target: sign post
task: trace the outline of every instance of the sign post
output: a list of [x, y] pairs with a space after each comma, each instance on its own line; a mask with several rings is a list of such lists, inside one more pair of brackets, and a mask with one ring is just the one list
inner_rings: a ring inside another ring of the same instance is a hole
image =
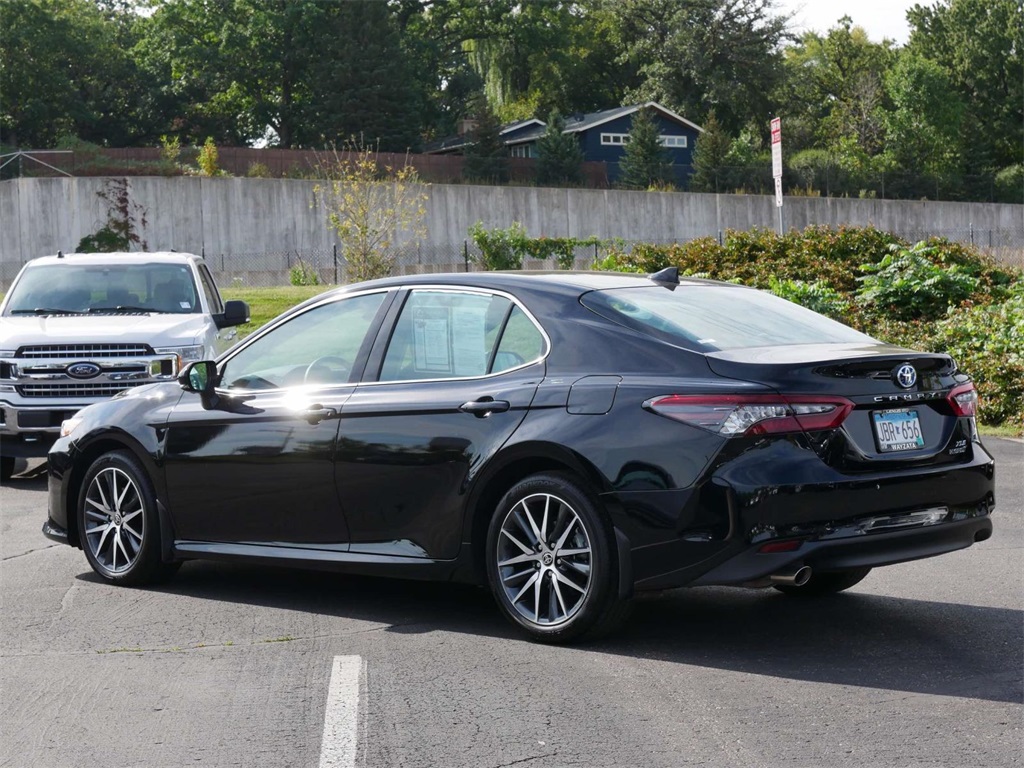
[[775, 188], [775, 203], [779, 213], [779, 234], [783, 236], [783, 213], [782, 209], [783, 203], [782, 180], [783, 171], [782, 162], [782, 147], [781, 118], [776, 117], [771, 120], [771, 148], [774, 184]]

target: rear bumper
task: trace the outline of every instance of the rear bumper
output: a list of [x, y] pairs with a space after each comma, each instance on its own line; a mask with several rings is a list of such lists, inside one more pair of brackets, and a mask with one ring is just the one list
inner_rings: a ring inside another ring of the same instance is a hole
[[993, 528], [990, 516], [984, 515], [909, 529], [822, 540], [801, 540], [799, 548], [791, 552], [759, 553], [760, 544], [749, 548], [706, 573], [690, 584], [695, 585], [733, 585], [754, 583], [797, 565], [808, 565], [815, 571], [836, 571], [888, 565], [935, 556], [962, 549], [990, 537]]
[[[958, 464], [849, 475], [832, 469], [798, 444], [780, 440], [764, 444], [722, 463], [691, 489], [606, 494], [615, 524], [631, 541], [630, 557], [636, 590], [654, 590], [701, 584], [749, 584], [798, 562], [823, 571], [879, 566], [943, 554], [989, 538], [993, 527], [989, 515], [994, 506], [994, 461], [977, 442], [968, 461]], [[794, 550], [767, 554], [759, 551], [766, 543], [797, 542]], [[945, 510], [918, 525], [911, 516]]]

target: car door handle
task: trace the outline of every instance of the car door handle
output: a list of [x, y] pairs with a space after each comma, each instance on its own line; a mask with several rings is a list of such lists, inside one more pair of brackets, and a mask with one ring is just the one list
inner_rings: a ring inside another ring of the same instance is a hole
[[493, 413], [508, 411], [511, 407], [509, 401], [498, 400], [494, 400], [490, 398], [481, 398], [481, 399], [464, 403], [459, 408], [459, 410], [466, 413], [471, 413], [480, 418], [486, 417]]
[[338, 415], [338, 411], [333, 408], [326, 408], [318, 404], [311, 406], [302, 412], [302, 417], [311, 425], [315, 425], [326, 419], [334, 418]]

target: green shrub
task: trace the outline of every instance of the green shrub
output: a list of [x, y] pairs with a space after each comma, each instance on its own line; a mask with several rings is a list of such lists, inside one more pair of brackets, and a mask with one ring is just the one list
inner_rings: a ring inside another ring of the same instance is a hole
[[769, 288], [773, 294], [839, 321], [845, 321], [851, 305], [839, 292], [820, 280], [811, 282], [800, 280], [780, 280], [772, 277]]
[[218, 154], [218, 150], [214, 142], [212, 137], [208, 137], [199, 152], [197, 161], [201, 174], [205, 176], [217, 176], [223, 173], [219, 167]]
[[515, 222], [506, 229], [497, 228], [489, 230], [483, 226], [482, 222], [477, 222], [469, 228], [469, 235], [482, 253], [473, 259], [486, 270], [516, 270], [521, 269], [526, 248], [527, 234], [522, 224]]
[[1008, 298], [1001, 302], [960, 308], [953, 311], [934, 328], [926, 346], [928, 350], [945, 352], [953, 356], [962, 370], [970, 374], [979, 391], [980, 403], [979, 417], [984, 423], [995, 424], [1010, 423], [1019, 428], [1024, 427], [1024, 282], [1018, 281], [1010, 291]]
[[290, 281], [293, 286], [315, 286], [320, 284], [319, 276], [313, 268], [300, 259], [298, 263], [290, 268]]
[[908, 249], [893, 243], [889, 252], [879, 263], [862, 265], [861, 270], [867, 274], [859, 278], [862, 285], [856, 294], [859, 304], [876, 314], [885, 314], [902, 320], [937, 318], [946, 312], [949, 307], [959, 306], [978, 290], [981, 281], [971, 273], [970, 268], [957, 263], [946, 267], [935, 263], [932, 258], [939, 247], [920, 242]]
[[249, 164], [245, 175], [250, 178], [270, 178], [272, 175], [269, 166], [261, 162], [257, 161]]

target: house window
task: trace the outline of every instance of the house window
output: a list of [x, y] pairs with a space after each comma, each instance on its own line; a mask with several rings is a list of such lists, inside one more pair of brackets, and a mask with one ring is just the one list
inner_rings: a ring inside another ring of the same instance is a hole
[[665, 147], [678, 148], [687, 148], [687, 136], [676, 136], [660, 135], [660, 144]]
[[511, 146], [511, 156], [515, 158], [527, 158], [531, 157], [530, 146], [529, 144], [519, 144]]
[[[600, 137], [602, 145], [621, 146], [629, 143], [630, 138], [628, 134], [624, 134], [602, 133]], [[659, 138], [660, 144], [665, 147], [678, 148], [687, 148], [687, 136], [677, 136], [661, 135]]]

